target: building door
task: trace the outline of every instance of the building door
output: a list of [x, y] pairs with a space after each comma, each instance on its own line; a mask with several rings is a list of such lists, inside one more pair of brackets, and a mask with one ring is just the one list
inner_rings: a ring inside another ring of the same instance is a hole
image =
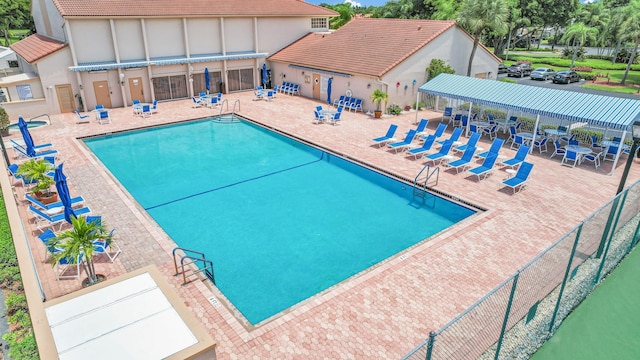
[[174, 75], [176, 76], [156, 77], [152, 79], [155, 96], [156, 100], [160, 101], [165, 100], [179, 99], [188, 98], [188, 93], [186, 75]]
[[253, 69], [229, 70], [227, 75], [228, 77], [228, 86], [227, 90], [230, 92], [237, 91], [253, 89], [254, 88], [253, 75]]
[[[73, 112], [76, 109], [72, 89], [70, 84], [65, 84], [63, 85], [56, 85], [55, 87], [59, 105], [60, 107], [60, 112], [63, 113]], [[78, 110], [83, 111], [83, 108]]]
[[108, 109], [112, 107], [110, 96], [110, 92], [107, 80], [103, 81], [97, 81], [93, 82], [93, 85], [95, 94], [96, 104], [101, 104]]
[[130, 78], [128, 79], [129, 83], [129, 88], [131, 96], [131, 100], [138, 100], [141, 102], [145, 102], [144, 99], [143, 89], [142, 84], [142, 79], [141, 77], [137, 77], [135, 78]]
[[314, 73], [313, 72], [312, 78], [313, 76], [312, 82], [313, 80], [313, 98], [316, 99], [320, 100], [322, 83], [321, 82], [321, 78], [320, 74]]

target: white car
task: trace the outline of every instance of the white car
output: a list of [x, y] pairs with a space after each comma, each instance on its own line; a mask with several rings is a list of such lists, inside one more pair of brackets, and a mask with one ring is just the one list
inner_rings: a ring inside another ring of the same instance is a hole
[[543, 80], [545, 81], [554, 77], [556, 73], [552, 68], [538, 68], [531, 72], [530, 77], [531, 79], [536, 80]]

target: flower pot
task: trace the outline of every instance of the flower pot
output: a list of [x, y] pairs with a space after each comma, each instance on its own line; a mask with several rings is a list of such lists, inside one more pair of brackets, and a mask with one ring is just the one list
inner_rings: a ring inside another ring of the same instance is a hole
[[33, 195], [38, 200], [44, 204], [50, 204], [58, 201], [58, 196], [57, 192], [51, 192], [48, 196], [44, 193], [39, 191], [35, 191]]
[[381, 118], [382, 114], [382, 111], [377, 110], [375, 111], [374, 112], [374, 118]]
[[82, 284], [82, 288], [85, 288], [90, 286], [95, 285], [99, 283], [107, 280], [107, 279], [106, 275], [100, 274], [96, 274], [97, 281], [95, 283], [91, 284], [88, 277], [83, 280], [81, 286]]

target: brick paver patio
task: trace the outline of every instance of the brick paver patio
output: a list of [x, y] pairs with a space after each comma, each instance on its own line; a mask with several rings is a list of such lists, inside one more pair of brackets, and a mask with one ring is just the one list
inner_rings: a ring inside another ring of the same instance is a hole
[[[243, 323], [216, 289], [209, 289], [202, 281], [180, 286], [181, 277], [174, 277], [171, 251], [176, 245], [136, 203], [77, 138], [147, 126], [218, 115], [219, 109], [193, 108], [191, 99], [158, 104], [160, 112], [145, 120], [133, 114], [130, 107], [111, 110], [112, 124], [76, 124], [76, 114], [53, 115], [50, 126], [32, 129], [35, 143], [52, 142], [59, 151], [59, 161], [64, 161], [72, 196], [83, 195], [94, 214], [102, 215], [108, 226], [117, 228], [117, 240], [123, 252], [114, 263], [98, 261], [97, 270], [111, 278], [149, 264], [155, 264], [172, 284], [218, 344], [217, 351], [219, 359], [314, 358], [400, 358], [425, 339], [431, 330], [437, 330], [496, 286], [615, 195], [625, 159], [620, 160], [615, 176], [607, 176], [613, 162], [608, 161], [599, 169], [588, 163], [572, 168], [559, 165], [561, 158], [535, 152], [526, 160], [535, 164], [528, 188], [514, 196], [509, 188], [501, 189], [500, 184], [506, 174], [500, 167], [488, 179], [479, 181], [465, 173], [441, 171], [437, 190], [475, 205], [486, 210], [399, 254], [299, 304], [256, 327]], [[346, 113], [338, 126], [312, 124], [314, 106], [320, 102], [299, 97], [280, 95], [272, 102], [253, 101], [253, 92], [226, 95], [231, 110], [235, 100], [240, 100], [237, 112], [257, 122], [411, 180], [423, 166], [425, 160], [413, 160], [372, 145], [370, 139], [385, 133], [390, 123], [398, 124], [400, 134], [413, 127], [415, 113], [375, 120], [364, 114]], [[56, 280], [50, 264], [44, 261], [45, 248], [35, 237], [38, 233], [24, 204], [19, 208], [25, 223], [37, 268], [48, 300], [80, 289], [80, 280]], [[432, 119], [428, 129], [435, 129], [440, 113], [421, 111], [418, 116]], [[634, 165], [628, 180], [628, 185], [640, 176], [639, 168]], [[15, 195], [20, 203], [23, 198], [23, 188], [15, 186]], [[479, 146], [489, 149], [489, 140], [484, 136]], [[502, 153], [510, 157], [516, 152], [503, 147]], [[344, 221], [359, 221], [355, 212], [352, 218]], [[11, 135], [19, 138], [19, 131]]]

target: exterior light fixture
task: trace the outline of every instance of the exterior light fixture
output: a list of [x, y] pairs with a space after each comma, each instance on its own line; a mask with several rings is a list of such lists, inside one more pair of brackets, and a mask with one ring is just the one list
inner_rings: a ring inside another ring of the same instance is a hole
[[124, 77], [125, 77], [124, 73], [121, 72], [119, 73], [120, 83], [123, 87], [124, 85]]

